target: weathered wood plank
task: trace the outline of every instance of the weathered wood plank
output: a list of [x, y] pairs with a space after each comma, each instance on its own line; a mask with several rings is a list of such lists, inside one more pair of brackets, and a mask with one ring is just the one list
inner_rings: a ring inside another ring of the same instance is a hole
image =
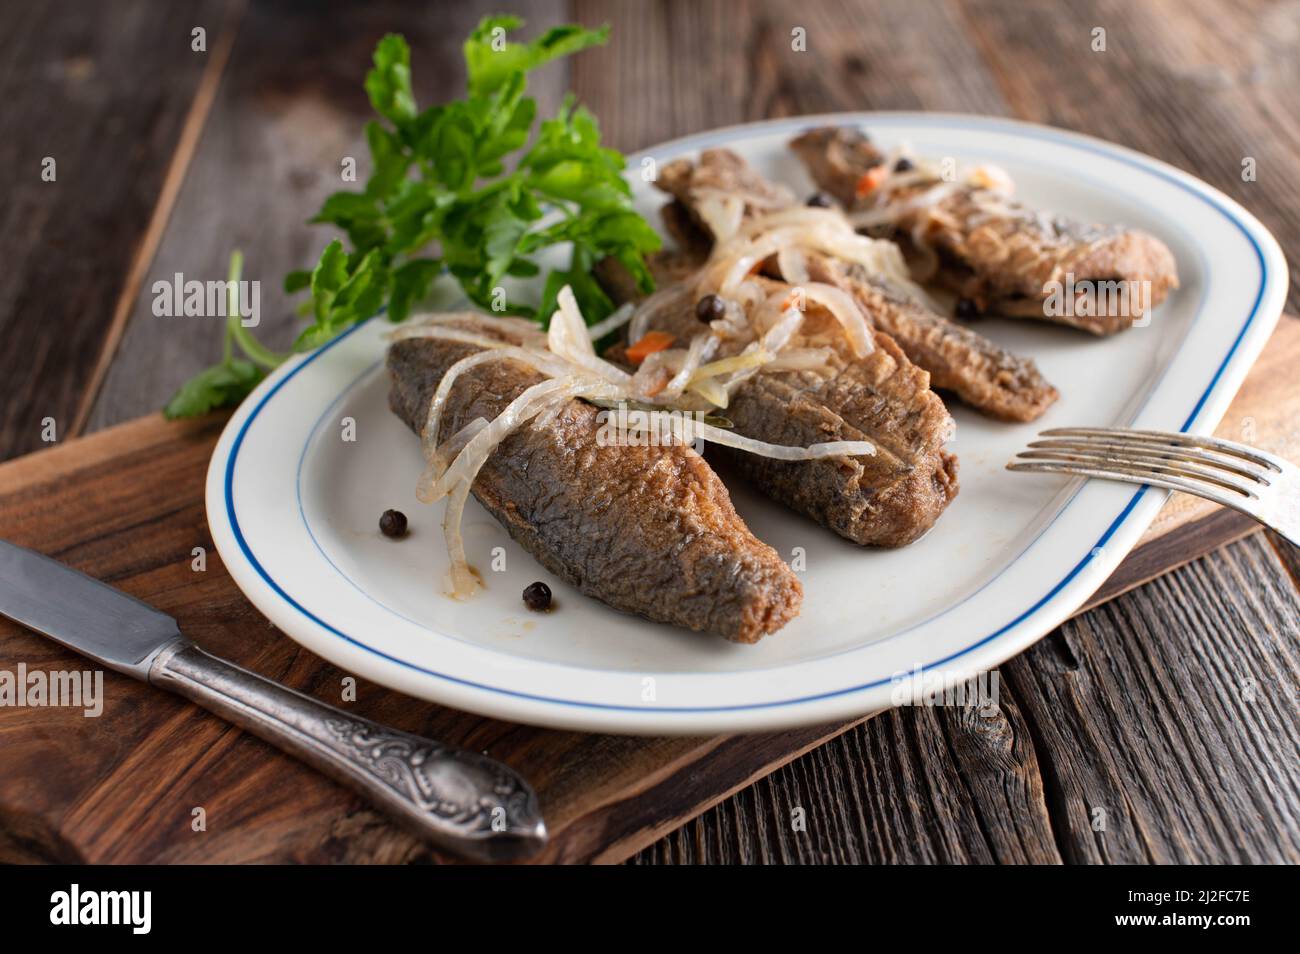
[[[543, 861], [620, 860], [732, 792], [845, 727], [827, 726], [741, 738], [646, 739], [548, 731], [512, 725], [420, 702], [360, 680], [355, 703], [341, 699], [344, 673], [295, 646], [252, 609], [226, 573], [208, 535], [203, 508], [203, 475], [223, 418], [169, 424], [154, 415], [0, 466], [0, 537], [35, 548], [97, 576], [175, 616], [184, 632], [201, 645], [273, 679], [377, 721], [492, 754], [515, 766], [536, 786], [554, 840]], [[0, 860], [159, 861], [443, 861], [335, 783], [184, 701], [107, 672], [102, 716], [87, 719], [78, 708], [0, 707], [0, 806]], [[83, 670], [86, 661], [7, 621], [0, 623], [0, 670]], [[206, 812], [207, 831], [191, 831], [192, 810]], [[207, 550], [206, 570], [192, 568], [194, 546]]]
[[[272, 348], [287, 351], [301, 323], [280, 282], [289, 270], [311, 266], [336, 232], [330, 227], [305, 225], [330, 192], [361, 186], [342, 181], [344, 157], [355, 158], [359, 183], [370, 173], [363, 126], [373, 115], [362, 84], [376, 42], [387, 32], [401, 32], [411, 45], [413, 81], [418, 102], [426, 105], [464, 94], [464, 75], [460, 44], [482, 15], [500, 7], [491, 2], [415, 7], [397, 1], [348, 6], [324, 15], [312, 5], [256, 0], [250, 6], [207, 125], [160, 246], [132, 303], [122, 343], [88, 420], [93, 430], [158, 409], [184, 380], [221, 357], [220, 318], [161, 318], [152, 314], [153, 281], [171, 280], [176, 273], [203, 281], [224, 279], [233, 248], [245, 252], [245, 279], [259, 280], [261, 322], [254, 332]], [[543, 112], [554, 111], [565, 84], [562, 63], [542, 69], [530, 87]], [[530, 0], [509, 5], [530, 21], [530, 35], [561, 19], [561, 0]]]
[[[959, 0], [971, 33], [1016, 117], [1082, 131], [1136, 148], [1191, 172], [1227, 193], [1259, 217], [1288, 249], [1300, 242], [1300, 100], [1295, 43], [1300, 31], [1300, 11], [1292, 4], [1260, 2], [1246, 4], [1229, 14], [1214, 0], [1131, 3], [1120, 0], [1088, 0], [1070, 5], [1069, 16], [1052, 4], [1005, 5], [992, 0]], [[1300, 309], [1300, 272], [1293, 261], [1289, 311]], [[1104, 30], [1105, 50], [1095, 50], [1093, 30]], [[1254, 179], [1244, 177], [1246, 160], [1253, 160]]]
[[[229, 3], [210, 0], [184, 7], [133, 0], [97, 3], [5, 3], [0, 36], [0, 101], [0, 169], [0, 257], [7, 277], [0, 287], [0, 460], [43, 446], [44, 419], [52, 417], [59, 440], [72, 435], [86, 383], [93, 377], [136, 251], [144, 238], [201, 80], [220, 55]], [[191, 50], [191, 29], [207, 29], [208, 53]], [[42, 179], [46, 158], [54, 160], [54, 181]]]
[[[0, 709], [0, 742], [13, 761], [0, 776], [0, 802], [15, 812], [12, 831], [25, 832], [23, 852], [91, 860], [387, 860], [431, 857], [418, 845], [334, 784], [182, 702], [109, 673], [104, 716], [90, 720], [68, 710]], [[170, 612], [197, 642], [256, 670], [338, 705], [343, 675], [268, 627], [238, 592], [220, 564], [205, 527], [201, 480], [221, 418], [169, 425], [154, 416], [0, 466], [0, 535], [80, 567]], [[774, 804], [751, 849], [796, 860], [1056, 860], [1038, 764], [1046, 757], [1030, 744], [1044, 715], [1004, 683], [998, 712], [983, 716], [961, 709], [920, 709], [880, 716], [798, 770], [801, 787]], [[537, 784], [556, 839], [551, 860], [618, 860], [739, 788], [845, 727], [827, 727], [738, 739], [637, 739], [532, 730], [431, 706], [362, 682], [355, 712], [396, 726], [486, 750], [512, 763]], [[7, 623], [0, 627], [0, 665], [56, 669], [79, 665], [74, 656]], [[200, 805], [208, 812], [210, 830], [199, 838], [188, 830], [189, 812]], [[804, 807], [807, 833], [789, 830], [790, 808]], [[191, 547], [208, 548], [207, 572], [193, 572]], [[20, 756], [33, 744], [47, 755], [38, 761]], [[865, 827], [852, 838], [839, 838], [856, 821]]]
[[1293, 582], [1263, 537], [1255, 535], [1072, 621], [1053, 637], [1003, 668], [1035, 724], [1053, 815], [1067, 861], [1144, 862], [1295, 862], [1300, 859], [1300, 761], [1300, 716], [1293, 697], [1300, 672], [1300, 628]]
[[734, 799], [707, 812], [632, 860], [639, 864], [686, 863], [1059, 863], [1033, 745], [1018, 708], [1003, 684], [997, 710], [986, 715], [976, 708], [946, 707], [919, 708], [883, 713], [770, 775]]
[[[628, 152], [685, 134], [756, 119], [840, 110], [921, 109], [1001, 113], [1006, 110], [996, 82], [966, 38], [965, 25], [948, 5], [892, 0], [884, 4], [747, 2], [610, 3], [580, 0], [572, 4], [576, 18], [587, 23], [609, 21], [613, 27], [612, 43], [573, 62], [572, 89], [599, 116], [607, 142]], [[796, 49], [795, 30], [802, 30], [803, 49]]]
[[[1300, 718], [1293, 701], [1300, 660], [1293, 580], [1258, 534], [1076, 618], [1001, 669], [1002, 718], [989, 725], [970, 709], [915, 709], [882, 714], [792, 763], [638, 855], [634, 863], [873, 862], [1040, 861], [1144, 863], [1289, 862], [1300, 860], [1300, 764]], [[950, 810], [964, 796], [981, 808], [1006, 797], [1005, 811], [972, 817]], [[794, 806], [808, 806], [808, 832], [792, 832], [789, 814]], [[983, 739], [992, 743], [974, 754], [959, 751]], [[1171, 631], [1189, 634], [1188, 641], [1167, 639]], [[952, 757], [934, 740], [946, 735]]]

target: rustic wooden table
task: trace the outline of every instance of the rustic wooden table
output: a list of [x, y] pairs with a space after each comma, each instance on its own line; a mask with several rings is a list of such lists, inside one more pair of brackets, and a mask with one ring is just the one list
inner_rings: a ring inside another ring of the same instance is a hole
[[[841, 110], [926, 109], [1009, 115], [1091, 133], [1162, 158], [1217, 185], [1261, 218], [1290, 252], [1300, 243], [1300, 10], [1292, 3], [1169, 0], [1053, 3], [941, 2], [561, 2], [337, 5], [233, 0], [4, 3], [0, 48], [0, 219], [0, 329], [0, 458], [41, 448], [48, 417], [62, 440], [155, 410], [180, 381], [219, 355], [219, 335], [161, 326], [150, 313], [150, 282], [178, 271], [220, 276], [232, 246], [245, 250], [249, 277], [264, 279], [263, 329], [275, 346], [289, 343], [293, 318], [277, 277], [312, 261], [325, 235], [302, 224], [334, 186], [341, 155], [365, 155], [360, 130], [368, 108], [359, 80], [377, 36], [398, 29], [412, 42], [417, 94], [427, 103], [461, 89], [459, 43], [481, 14], [509, 5], [537, 26], [570, 20], [614, 25], [611, 45], [545, 71], [533, 90], [547, 110], [570, 88], [600, 116], [608, 143], [628, 151], [679, 135], [757, 118]], [[637, 863], [748, 861], [1225, 862], [1300, 860], [1299, 555], [1275, 538], [1258, 532], [1073, 620], [1000, 670], [1003, 719], [982, 721], [963, 709], [918, 709], [878, 716], [763, 779], [638, 855]], [[804, 834], [790, 831], [793, 807], [817, 820]], [[57, 185], [40, 177], [46, 156], [56, 159]], [[793, 28], [806, 30], [807, 51], [791, 50]], [[1255, 181], [1242, 180], [1243, 158], [1255, 158]], [[1105, 29], [1106, 51], [1093, 51], [1094, 29]], [[205, 50], [193, 50], [194, 29], [204, 29]]]

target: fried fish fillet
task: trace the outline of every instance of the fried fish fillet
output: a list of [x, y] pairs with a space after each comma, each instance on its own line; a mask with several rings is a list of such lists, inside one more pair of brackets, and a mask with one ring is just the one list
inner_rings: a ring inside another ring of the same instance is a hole
[[[854, 296], [875, 327], [891, 336], [911, 362], [930, 372], [932, 387], [953, 392], [961, 401], [999, 420], [1030, 421], [1040, 417], [1060, 394], [1041, 374], [1033, 360], [1007, 351], [979, 333], [942, 315], [907, 290], [857, 265], [810, 258], [815, 279], [839, 286]], [[679, 246], [674, 261], [674, 273], [683, 269], [681, 258], [704, 260], [713, 239], [698, 209], [701, 195], [733, 194], [744, 200], [747, 216], [763, 209], [780, 208], [779, 202], [793, 203], [793, 195], [768, 183], [736, 154], [721, 149], [704, 151], [698, 161], [678, 160], [663, 166], [657, 185], [675, 199], [661, 210], [665, 225]]]
[[[1042, 213], [971, 183], [953, 183], [936, 202], [917, 202], [917, 198], [937, 183], [920, 181], [890, 191], [887, 207], [896, 211], [895, 223], [902, 242], [918, 235], [937, 255], [938, 280], [982, 311], [1066, 324], [1102, 336], [1126, 329], [1161, 303], [1178, 284], [1175, 258], [1163, 243], [1147, 233], [1122, 227], [1091, 225], [1062, 216]], [[825, 127], [808, 131], [790, 143], [818, 185], [850, 210], [874, 207], [873, 194], [859, 195], [859, 184], [886, 159], [864, 134], [850, 127]]]
[[912, 361], [929, 371], [933, 388], [951, 391], [965, 403], [998, 420], [1025, 422], [1037, 419], [1059, 398], [1059, 392], [1042, 376], [1033, 360], [1008, 352], [967, 327], [948, 320], [884, 278], [872, 275], [859, 265], [820, 259], [810, 260], [812, 277], [839, 286], [850, 293], [881, 330], [893, 336]]
[[[597, 441], [599, 409], [579, 400], [570, 400], [556, 417], [517, 429], [494, 450], [473, 482], [472, 493], [521, 546], [557, 577], [618, 610], [748, 644], [778, 630], [798, 613], [802, 599], [802, 584], [777, 553], [751, 533], [732, 505], [728, 491], [701, 456], [688, 446], [603, 446]], [[417, 434], [423, 428], [431, 398], [450, 365], [478, 350], [475, 346], [426, 337], [396, 341], [387, 352], [391, 409]], [[505, 360], [477, 366], [457, 377], [442, 417], [439, 440], [445, 440], [477, 417], [491, 420], [525, 389], [545, 379], [520, 361]], [[452, 326], [511, 341], [509, 334], [486, 330], [471, 315]]]
[[[867, 439], [877, 448], [874, 456], [834, 457], [796, 462], [782, 461], [721, 447], [715, 449], [764, 493], [857, 544], [898, 548], [920, 538], [934, 523], [958, 491], [957, 458], [942, 448], [954, 425], [940, 398], [929, 389], [929, 374], [912, 364], [887, 334], [875, 332], [875, 350], [859, 359], [833, 346], [825, 371], [762, 371], [737, 385], [724, 412], [738, 433], [770, 443], [801, 447], [821, 442]], [[688, 341], [703, 328], [695, 316], [696, 295], [690, 282], [662, 285], [664, 274], [657, 274], [665, 299], [651, 328], [670, 333], [679, 343]], [[835, 342], [841, 339], [833, 319], [816, 307], [810, 307], [804, 323], [809, 333]], [[621, 345], [605, 355], [616, 362], [624, 356]], [[605, 283], [612, 292], [620, 283], [616, 278]], [[617, 272], [617, 267], [607, 266], [601, 273]]]

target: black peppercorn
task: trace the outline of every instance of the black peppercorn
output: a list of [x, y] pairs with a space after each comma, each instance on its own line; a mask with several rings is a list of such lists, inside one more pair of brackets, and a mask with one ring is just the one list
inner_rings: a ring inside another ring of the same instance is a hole
[[523, 590], [522, 598], [528, 609], [535, 611], [544, 611], [550, 607], [552, 596], [550, 588], [544, 582], [538, 581], [529, 585]]
[[400, 538], [406, 535], [408, 527], [408, 523], [406, 515], [400, 511], [389, 509], [383, 512], [379, 521], [379, 528], [384, 535], [391, 538]]
[[726, 305], [722, 298], [715, 294], [708, 294], [698, 300], [695, 311], [697, 318], [701, 321], [707, 323], [724, 317], [726, 313]]
[[967, 321], [974, 320], [980, 317], [980, 311], [978, 305], [973, 299], [967, 298], [961, 298], [956, 302], [955, 309], [955, 316], [959, 319]]
[[806, 201], [807, 207], [824, 208], [829, 208], [833, 206], [833, 201], [830, 196], [823, 192], [815, 192]]

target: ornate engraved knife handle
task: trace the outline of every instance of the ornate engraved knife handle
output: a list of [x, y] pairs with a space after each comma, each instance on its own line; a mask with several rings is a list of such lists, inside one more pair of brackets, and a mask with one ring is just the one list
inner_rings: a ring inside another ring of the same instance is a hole
[[473, 860], [493, 862], [522, 859], [542, 849], [548, 837], [535, 794], [523, 778], [499, 761], [357, 718], [209, 654], [182, 639], [159, 652], [149, 668], [148, 682], [179, 694], [287, 752], [358, 791], [442, 849]]

